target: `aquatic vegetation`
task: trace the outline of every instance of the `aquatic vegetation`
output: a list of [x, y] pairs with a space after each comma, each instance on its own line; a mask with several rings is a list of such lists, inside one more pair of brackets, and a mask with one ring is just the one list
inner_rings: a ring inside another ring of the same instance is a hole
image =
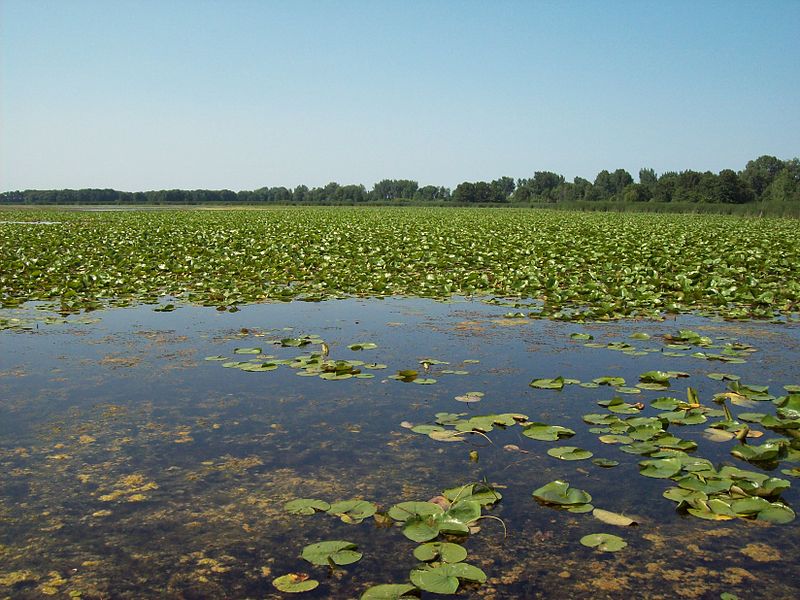
[[[159, 296], [227, 308], [243, 303], [297, 298], [312, 301], [349, 295], [490, 296], [537, 299], [542, 303], [528, 314], [564, 319], [610, 318], [704, 309], [738, 317], [768, 318], [794, 310], [800, 297], [800, 260], [797, 228], [792, 220], [752, 220], [718, 216], [488, 211], [424, 208], [363, 209], [313, 207], [300, 209], [284, 208], [259, 211], [175, 211], [126, 213], [46, 214], [59, 222], [44, 229], [11, 223], [2, 223], [0, 300], [7, 307], [29, 300], [54, 300], [65, 313], [105, 304], [155, 300]], [[679, 333], [671, 341], [693, 344], [703, 339]], [[347, 268], [353, 256], [359, 256], [358, 268]], [[43, 217], [43, 211], [25, 218]]]
[[615, 552], [621, 550], [627, 546], [627, 542], [618, 536], [604, 533], [597, 533], [584, 536], [580, 539], [580, 543], [587, 547], [594, 548], [599, 551], [606, 552]]

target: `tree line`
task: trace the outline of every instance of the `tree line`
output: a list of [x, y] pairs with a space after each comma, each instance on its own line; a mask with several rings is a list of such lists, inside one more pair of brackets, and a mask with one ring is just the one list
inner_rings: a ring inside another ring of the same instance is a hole
[[558, 204], [576, 202], [610, 201], [622, 203], [708, 203], [713, 204], [782, 203], [800, 203], [800, 161], [796, 158], [784, 160], [765, 155], [748, 162], [742, 171], [724, 169], [718, 173], [693, 171], [667, 172], [657, 175], [653, 169], [644, 168], [639, 171], [637, 182], [626, 169], [602, 170], [592, 181], [579, 177], [568, 183], [562, 175], [547, 171], [536, 171], [531, 178], [514, 179], [506, 176], [491, 181], [462, 182], [454, 190], [441, 186], [428, 185], [420, 187], [417, 181], [402, 179], [384, 179], [368, 190], [361, 184], [342, 185], [332, 182], [322, 187], [298, 186], [292, 189], [284, 187], [265, 187], [250, 191], [210, 190], [182, 190], [178, 189], [135, 192], [126, 192], [109, 189], [79, 189], [10, 191], [0, 194], [0, 204], [156, 204], [160, 205], [181, 204], [367, 204], [479, 204], [502, 205]]

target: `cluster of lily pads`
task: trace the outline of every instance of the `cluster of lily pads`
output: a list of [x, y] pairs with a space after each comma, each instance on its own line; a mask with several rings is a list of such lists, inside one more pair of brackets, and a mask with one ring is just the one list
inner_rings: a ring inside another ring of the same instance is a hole
[[29, 300], [57, 301], [60, 310], [69, 312], [111, 304], [150, 302], [162, 297], [225, 308], [249, 302], [298, 299], [315, 300], [338, 297], [408, 295], [443, 298], [455, 295], [531, 299], [539, 301], [535, 316], [572, 320], [649, 316], [703, 309], [734, 318], [767, 318], [796, 315], [800, 294], [800, 234], [793, 220], [756, 221], [722, 216], [491, 211], [448, 208], [382, 208], [311, 207], [247, 211], [179, 211], [81, 214], [79, 218], [60, 212], [9, 213], [9, 220], [52, 220], [60, 222], [42, 229], [14, 223], [0, 223], [0, 305], [13, 306]]
[[[652, 353], [659, 353], [664, 356], [677, 357], [690, 357], [712, 361], [719, 361], [731, 364], [744, 364], [748, 355], [757, 350], [753, 346], [737, 341], [730, 341], [723, 343], [715, 343], [710, 337], [702, 335], [692, 330], [680, 330], [676, 333], [663, 336], [663, 347], [651, 346], [642, 348], [624, 341], [612, 341], [604, 344], [591, 341], [585, 341], [584, 346], [591, 348], [600, 348], [618, 351], [628, 356], [645, 356]], [[594, 339], [591, 334], [575, 332], [570, 335], [571, 339], [579, 341], [590, 340]], [[637, 332], [630, 335], [631, 340], [650, 340], [652, 336], [643, 332]], [[720, 352], [707, 352], [708, 348], [718, 350]]]
[[[305, 498], [290, 501], [283, 506], [290, 514], [307, 515], [322, 512], [340, 517], [346, 523], [356, 524], [371, 516], [381, 524], [395, 525], [407, 539], [419, 544], [412, 552], [419, 563], [408, 573], [410, 582], [373, 585], [362, 594], [362, 600], [395, 599], [409, 597], [420, 590], [440, 594], [455, 594], [462, 581], [484, 583], [487, 575], [479, 568], [464, 561], [469, 554], [461, 543], [472, 533], [479, 531], [476, 523], [483, 518], [496, 518], [482, 513], [503, 498], [490, 484], [474, 483], [448, 489], [428, 501], [407, 501], [393, 505], [385, 512], [378, 512], [375, 504], [362, 500], [348, 500], [330, 504], [322, 500]], [[330, 540], [311, 544], [303, 548], [301, 557], [313, 565], [327, 566], [333, 569], [355, 563], [363, 556], [354, 543], [343, 540]], [[276, 578], [272, 584], [283, 592], [300, 592], [315, 589], [320, 583], [305, 573], [289, 573]]]
[[[379, 363], [370, 363], [360, 360], [335, 360], [328, 358], [328, 347], [324, 340], [315, 334], [294, 338], [285, 338], [273, 340], [267, 343], [283, 347], [303, 347], [311, 344], [320, 345], [320, 351], [282, 359], [270, 354], [265, 354], [262, 347], [243, 347], [235, 348], [233, 353], [237, 355], [253, 355], [252, 359], [246, 361], [240, 360], [231, 360], [224, 355], [208, 356], [204, 360], [221, 362], [223, 367], [237, 369], [248, 372], [266, 372], [276, 370], [281, 364], [296, 370], [298, 376], [315, 376], [325, 380], [338, 381], [352, 378], [369, 379], [375, 376], [370, 373], [364, 373], [361, 369], [372, 370], [386, 369], [387, 365]], [[356, 351], [378, 348], [376, 344], [369, 342], [350, 344], [349, 349]]]

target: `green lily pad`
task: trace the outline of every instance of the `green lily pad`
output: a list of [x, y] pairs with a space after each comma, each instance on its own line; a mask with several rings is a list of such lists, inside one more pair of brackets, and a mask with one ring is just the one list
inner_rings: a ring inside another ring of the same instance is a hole
[[580, 539], [580, 543], [585, 546], [606, 552], [614, 552], [624, 549], [628, 544], [620, 537], [615, 535], [603, 533], [597, 533], [584, 536]]
[[301, 555], [303, 559], [315, 565], [326, 566], [330, 565], [331, 563], [342, 566], [354, 563], [361, 559], [363, 555], [356, 550], [357, 546], [351, 542], [339, 540], [331, 540], [310, 544], [304, 548]]
[[604, 468], [611, 468], [619, 465], [618, 461], [605, 458], [593, 458], [591, 462], [597, 466]]
[[545, 378], [535, 379], [530, 382], [528, 386], [541, 389], [554, 389], [559, 390], [563, 389], [565, 382], [563, 377], [560, 376], [555, 378]]
[[235, 348], [234, 351], [235, 354], [260, 354], [262, 351], [262, 349], [258, 347], [251, 348]]
[[623, 515], [602, 509], [596, 508], [592, 511], [593, 516], [604, 523], [624, 527], [636, 525], [638, 524], [635, 520]]
[[272, 583], [274, 587], [283, 592], [290, 593], [298, 593], [308, 591], [315, 589], [319, 586], [319, 581], [312, 579], [306, 573], [290, 573], [285, 575], [275, 578]]
[[553, 457], [569, 461], [582, 460], [590, 458], [594, 455], [592, 452], [577, 447], [569, 446], [562, 446], [564, 447], [559, 447], [548, 449], [547, 454]]
[[589, 504], [592, 498], [590, 494], [577, 488], [573, 488], [569, 486], [568, 482], [561, 480], [556, 480], [545, 485], [535, 490], [532, 494], [536, 499], [546, 504], [559, 505], [563, 506]]
[[555, 425], [549, 425], [542, 423], [529, 423], [521, 433], [525, 436], [535, 440], [546, 441], [555, 441], [564, 437], [570, 437], [574, 435], [575, 431], [565, 427]]
[[642, 461], [639, 463], [640, 469], [640, 474], [648, 477], [666, 479], [672, 477], [681, 471], [682, 466], [681, 461], [676, 458], [664, 458], [662, 459], [655, 459]]
[[284, 505], [284, 509], [291, 514], [304, 515], [311, 515], [317, 512], [327, 512], [330, 508], [330, 504], [324, 501], [315, 499], [307, 499], [296, 499], [288, 502]]
[[480, 569], [467, 563], [457, 563], [453, 564], [446, 564], [436, 567], [411, 570], [410, 579], [418, 588], [431, 593], [447, 595], [455, 593], [458, 589], [460, 579], [482, 583], [486, 581], [486, 574]]
[[348, 523], [357, 524], [361, 522], [365, 519], [372, 516], [376, 513], [377, 509], [376, 505], [370, 502], [362, 500], [346, 500], [332, 503], [327, 513], [335, 516], [339, 516], [342, 521]]
[[417, 590], [416, 586], [409, 584], [380, 584], [368, 588], [362, 595], [360, 600], [409, 600], [417, 598], [419, 596], [410, 594]]
[[614, 387], [623, 386], [625, 385], [625, 379], [621, 377], [608, 376], [604, 376], [593, 379], [593, 382], [599, 385], [606, 385]]
[[429, 542], [416, 547], [413, 554], [416, 559], [423, 562], [427, 562], [435, 560], [439, 560], [446, 563], [458, 563], [463, 561], [467, 556], [467, 551], [462, 545], [446, 542]]
[[362, 343], [358, 343], [352, 344], [348, 346], [349, 349], [355, 351], [368, 350], [377, 348], [378, 346], [377, 344], [370, 342], [364, 342]]
[[591, 340], [595, 338], [590, 334], [584, 333], [576, 333], [578, 332], [570, 334], [570, 338], [576, 340]]

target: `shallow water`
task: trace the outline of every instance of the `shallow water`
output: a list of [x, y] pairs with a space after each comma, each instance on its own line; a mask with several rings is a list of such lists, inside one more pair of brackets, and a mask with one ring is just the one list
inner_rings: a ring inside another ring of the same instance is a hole
[[[781, 385], [799, 384], [800, 326], [763, 323], [730, 323], [685, 315], [670, 321], [579, 324], [502, 317], [510, 309], [476, 302], [442, 303], [414, 298], [252, 305], [234, 313], [184, 306], [172, 312], [154, 312], [152, 306], [109, 310], [45, 322], [42, 310], [3, 310], [0, 317], [21, 319], [0, 333], [0, 597], [31, 598], [79, 591], [82, 598], [175, 598], [282, 597], [270, 584], [275, 576], [302, 570], [321, 582], [306, 598], [356, 598], [371, 584], [407, 581], [415, 545], [394, 527], [378, 527], [371, 518], [356, 526], [327, 515], [291, 516], [282, 509], [286, 501], [304, 496], [332, 501], [359, 497], [378, 503], [383, 511], [398, 501], [427, 500], [452, 486], [485, 480], [498, 486], [504, 498], [488, 513], [504, 521], [481, 520], [481, 530], [467, 539], [468, 561], [483, 568], [490, 580], [481, 586], [461, 585], [460, 597], [506, 598], [717, 597], [725, 591], [749, 598], [791, 598], [800, 595], [798, 524], [774, 525], [740, 519], [712, 523], [675, 512], [675, 504], [660, 495], [672, 482], [638, 475], [639, 457], [600, 442], [580, 416], [607, 411], [595, 402], [614, 397], [614, 389], [567, 386], [562, 391], [531, 389], [530, 379], [560, 375], [586, 382], [604, 375], [622, 376], [633, 386], [641, 373], [654, 369], [684, 371], [692, 376], [672, 381], [672, 390], [623, 395], [627, 402], [645, 402], [664, 395], [686, 398], [686, 385], [695, 388], [705, 404], [726, 385], [705, 376], [722, 370], [782, 395]], [[245, 362], [253, 356], [234, 354], [234, 348], [257, 347], [281, 360], [320, 350], [317, 344], [296, 348], [270, 344], [273, 339], [317, 334], [329, 345], [331, 358], [387, 364], [387, 370], [362, 370], [375, 378], [332, 381], [302, 376], [285, 364], [270, 372], [244, 372], [203, 358], [218, 355]], [[522, 437], [520, 427], [492, 431], [460, 443], [441, 443], [402, 427], [401, 422], [432, 423], [438, 411], [475, 414], [511, 412], [574, 429], [576, 436], [555, 443]], [[590, 492], [595, 506], [636, 517], [639, 526], [624, 529], [601, 523], [588, 514], [572, 514], [536, 504], [530, 492], [557, 478]], [[662, 335], [691, 328], [721, 344], [738, 340], [756, 348], [742, 365], [663, 355]], [[365, 558], [336, 572], [306, 563], [299, 556], [304, 546], [328, 538], [356, 542]], [[694, 455], [760, 472], [729, 454], [737, 442], [714, 443], [701, 437], [705, 425], [672, 426], [669, 432], [700, 444]], [[621, 464], [604, 470], [587, 460], [567, 462], [546, 455], [547, 448], [577, 445]], [[621, 535], [630, 545], [618, 553], [599, 553], [579, 544], [581, 536], [598, 531]], [[624, 341], [649, 352], [639, 357], [604, 348], [589, 348], [568, 336], [574, 332], [591, 333], [597, 343]], [[417, 385], [387, 378], [399, 369], [418, 369], [435, 384]], [[782, 499], [792, 507], [800, 506], [797, 480], [779, 473], [785, 462], [772, 474], [793, 481]], [[466, 404], [453, 399], [469, 390], [485, 392], [480, 402]], [[347, 346], [357, 342], [376, 342], [377, 349], [352, 352]], [[736, 412], [775, 410], [768, 401]], [[422, 372], [420, 359], [447, 361]], [[650, 341], [631, 340], [633, 332], [648, 332]], [[468, 371], [463, 375], [440, 373], [447, 369]], [[503, 449], [509, 443], [528, 453]], [[641, 414], [659, 414], [648, 405]]]

